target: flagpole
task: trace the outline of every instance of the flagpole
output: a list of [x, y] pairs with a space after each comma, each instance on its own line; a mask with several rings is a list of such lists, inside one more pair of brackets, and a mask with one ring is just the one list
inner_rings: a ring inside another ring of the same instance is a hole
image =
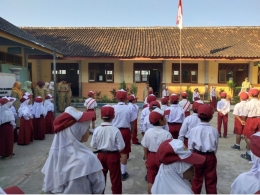
[[180, 30], [180, 48], [179, 46], [180, 50], [179, 52], [180, 56], [180, 95], [182, 92], [182, 71], [181, 58], [181, 53], [182, 49], [181, 45], [182, 47], [181, 42], [181, 28]]

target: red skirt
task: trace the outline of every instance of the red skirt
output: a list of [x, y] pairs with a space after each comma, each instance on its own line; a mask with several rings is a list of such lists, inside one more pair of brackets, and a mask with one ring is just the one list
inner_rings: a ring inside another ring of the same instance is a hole
[[20, 119], [20, 125], [18, 137], [17, 144], [20, 145], [26, 145], [30, 143], [31, 142], [33, 142], [33, 137], [34, 133], [33, 128], [32, 119], [28, 120], [25, 120], [22, 116]]
[[45, 134], [54, 134], [54, 128], [53, 123], [54, 119], [54, 115], [52, 111], [48, 111], [46, 116], [45, 119]]
[[33, 121], [34, 136], [34, 140], [44, 140], [45, 138], [45, 120], [43, 115], [41, 115], [40, 118], [34, 118]]
[[14, 135], [13, 137], [13, 126], [9, 123], [5, 123], [1, 125], [0, 126], [0, 156], [8, 157], [9, 156], [13, 155]]

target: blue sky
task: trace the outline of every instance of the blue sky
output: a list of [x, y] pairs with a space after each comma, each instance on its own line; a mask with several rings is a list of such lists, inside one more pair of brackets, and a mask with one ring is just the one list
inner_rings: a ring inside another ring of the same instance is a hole
[[[130, 26], [134, 27], [147, 26], [176, 26], [176, 21], [178, 0], [0, 0], [0, 16], [13, 24], [17, 26], [50, 27], [85, 27], [89, 26], [96, 27], [117, 27]], [[260, 18], [259, 14], [260, 6], [260, 0], [183, 0], [183, 27], [196, 26], [260, 26]]]

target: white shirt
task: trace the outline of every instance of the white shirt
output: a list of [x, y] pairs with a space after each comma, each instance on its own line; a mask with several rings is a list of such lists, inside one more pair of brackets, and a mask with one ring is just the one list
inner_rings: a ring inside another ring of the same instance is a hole
[[169, 132], [164, 130], [161, 126], [154, 126], [154, 127], [147, 130], [141, 142], [141, 144], [151, 152], [157, 152], [159, 145], [164, 141], [172, 138], [172, 136]]
[[96, 100], [90, 97], [89, 98], [85, 100], [84, 106], [85, 106], [87, 110], [89, 109], [93, 109], [97, 107], [97, 104]]
[[186, 99], [182, 99], [179, 103], [179, 105], [183, 108], [184, 112], [189, 112], [191, 110], [192, 106], [190, 102]]
[[193, 94], [193, 98], [192, 98], [194, 102], [195, 100], [194, 101], [195, 97], [198, 97], [200, 100], [200, 96], [199, 92], [194, 91]]
[[253, 98], [247, 102], [246, 105], [247, 116], [250, 117], [260, 116], [260, 100], [257, 99], [257, 98]]
[[169, 96], [168, 90], [165, 90], [165, 88], [162, 92], [162, 97]]
[[113, 107], [115, 111], [115, 117], [112, 122], [113, 126], [118, 128], [122, 128], [122, 127], [126, 128], [130, 128], [130, 123], [134, 121], [136, 116], [134, 115], [136, 115], [124, 102], [120, 102], [116, 105], [113, 105]]
[[165, 111], [168, 107], [169, 109], [169, 106], [165, 105], [161, 105], [161, 110]]
[[241, 116], [247, 116], [246, 105], [247, 101], [242, 101], [238, 103], [237, 103], [234, 108], [233, 113], [234, 115]]
[[180, 105], [178, 104], [173, 104], [168, 108], [165, 110], [170, 110], [170, 114], [165, 116], [168, 122], [171, 123], [181, 123], [183, 122], [185, 118], [184, 111]]
[[230, 103], [229, 101], [225, 99], [221, 99], [221, 100], [217, 102], [217, 111], [223, 113], [221, 114], [226, 115], [229, 111], [230, 113]]
[[125, 145], [123, 138], [119, 129], [113, 126], [112, 127], [112, 123], [106, 122], [102, 122], [101, 125], [96, 128], [93, 134], [92, 139], [90, 144], [91, 146], [92, 147], [98, 150], [115, 151], [120, 151], [124, 149]]
[[216, 154], [218, 147], [219, 135], [217, 129], [211, 126], [209, 123], [205, 122], [201, 122], [198, 126], [195, 127], [190, 130], [190, 135], [188, 141], [188, 147], [190, 150], [194, 150], [195, 149], [202, 152], [210, 152], [214, 151]]
[[138, 106], [130, 102], [129, 101], [128, 106], [132, 111], [134, 114], [135, 112], [135, 120], [138, 116], [138, 114], [139, 108], [137, 108]]
[[212, 102], [212, 97], [216, 97], [216, 91], [212, 89], [210, 93], [210, 99]]
[[200, 118], [198, 118], [198, 114], [196, 113], [191, 114], [193, 115], [188, 116], [184, 119], [183, 123], [179, 132], [179, 137], [177, 138], [183, 141], [184, 139], [184, 137], [189, 138], [190, 134], [190, 130], [194, 127], [198, 126], [201, 122]]
[[140, 130], [141, 132], [145, 132], [146, 131], [142, 129], [142, 125], [144, 121], [144, 119], [147, 115], [148, 117], [150, 113], [149, 107], [144, 108], [141, 112], [140, 121]]

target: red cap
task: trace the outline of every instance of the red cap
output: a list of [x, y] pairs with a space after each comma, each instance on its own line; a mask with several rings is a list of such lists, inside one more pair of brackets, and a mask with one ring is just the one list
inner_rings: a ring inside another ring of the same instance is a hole
[[168, 102], [168, 98], [167, 97], [163, 97], [162, 99], [161, 97], [161, 103], [163, 104], [167, 104]]
[[116, 99], [121, 101], [125, 101], [127, 98], [127, 92], [125, 90], [121, 89], [122, 90], [118, 90], [116, 94]]
[[94, 92], [93, 91], [89, 91], [88, 94], [89, 97], [93, 97], [94, 96]]
[[101, 118], [105, 118], [109, 119], [114, 118], [115, 115], [113, 114], [115, 114], [114, 109], [113, 107], [109, 105], [106, 105], [102, 107], [101, 110]]
[[19, 187], [15, 186], [13, 186], [3, 189], [6, 194], [24, 194], [24, 193]]
[[155, 108], [149, 115], [149, 120], [151, 124], [155, 124], [157, 122], [165, 115], [169, 115], [170, 111], [171, 110], [166, 110], [164, 111], [159, 108]]
[[139, 98], [137, 98], [133, 95], [129, 95], [128, 98], [129, 101], [132, 101], [137, 99]]
[[187, 98], [188, 94], [186, 92], [182, 92], [181, 96], [184, 98]]
[[195, 101], [200, 100], [200, 98], [199, 97], [195, 97], [194, 100]]
[[27, 95], [29, 96], [25, 95], [20, 99], [21, 104], [22, 103], [27, 100], [30, 99], [31, 99], [32, 95]]
[[255, 88], [253, 88], [249, 90], [249, 95], [256, 96], [259, 94], [259, 90]]
[[156, 99], [156, 96], [152, 95], [149, 95], [147, 98], [147, 103], [149, 103], [153, 101], [156, 101], [157, 97]]
[[0, 100], [0, 104], [3, 105], [7, 103], [8, 101], [9, 100], [5, 98], [1, 98]]
[[252, 153], [256, 156], [260, 158], [260, 132], [258, 132], [254, 134], [250, 137], [250, 148]]
[[155, 108], [155, 107], [160, 108], [160, 105], [158, 101], [153, 101], [149, 103], [149, 107], [150, 109]]
[[73, 107], [69, 106], [70, 107], [67, 107], [63, 113], [55, 119], [53, 123], [54, 126], [54, 130], [56, 133], [61, 131], [71, 126], [77, 122], [82, 122], [90, 120], [95, 116], [95, 113], [93, 112], [82, 112]]
[[157, 156], [162, 163], [167, 165], [168, 164], [169, 164], [180, 161], [192, 164], [201, 164], [207, 159], [203, 156], [195, 153], [193, 153], [184, 146], [183, 141], [182, 141], [178, 139], [169, 139], [160, 144], [160, 145], [157, 151]]
[[149, 106], [147, 105], [149, 104], [144, 104], [143, 107], [143, 109]]
[[39, 96], [35, 98], [34, 97], [34, 102], [41, 103], [43, 100], [44, 99], [40, 96]]
[[204, 104], [197, 101], [194, 101], [192, 107], [193, 112], [194, 111], [198, 111], [199, 106]]
[[148, 90], [148, 94], [153, 94], [153, 90]]
[[226, 92], [221, 92], [220, 97], [222, 98], [226, 98], [227, 94]]
[[177, 94], [174, 94], [170, 95], [170, 100], [171, 102], [175, 102], [179, 100], [179, 96]]
[[205, 118], [209, 118], [213, 116], [214, 112], [214, 111], [213, 107], [210, 106], [206, 104], [202, 104], [204, 105], [200, 105], [198, 108], [198, 117]]
[[244, 100], [248, 99], [248, 94], [245, 92], [241, 92], [239, 95], [242, 100]]

